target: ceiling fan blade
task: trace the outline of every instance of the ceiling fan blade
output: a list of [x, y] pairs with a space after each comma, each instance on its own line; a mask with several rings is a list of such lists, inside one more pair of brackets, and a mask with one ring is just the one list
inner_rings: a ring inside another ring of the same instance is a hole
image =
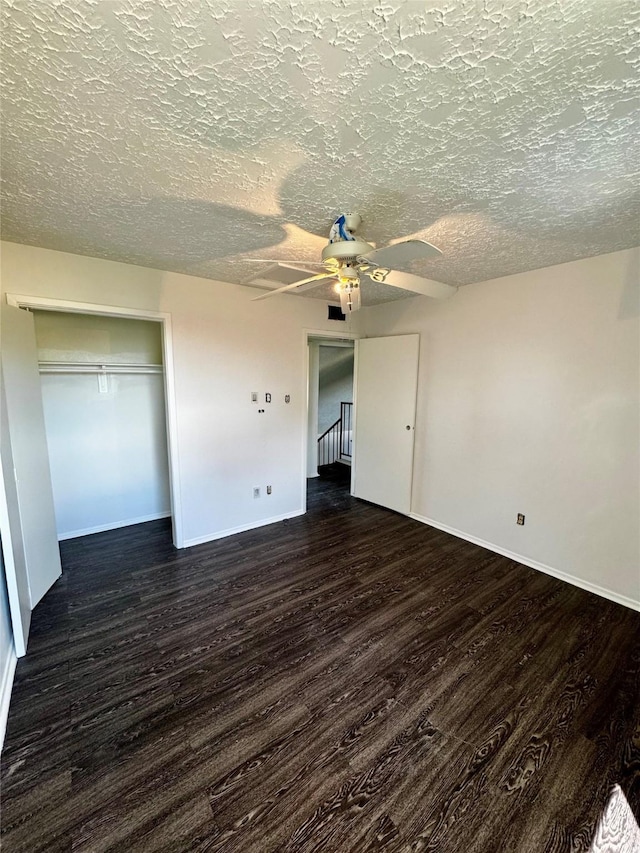
[[259, 263], [266, 264], [264, 263], [292, 268], [314, 266], [323, 266], [323, 262], [316, 262], [308, 260], [296, 259], [290, 261], [281, 259], [280, 260], [272, 259], [248, 258], [241, 258], [242, 262], [249, 263]]
[[452, 285], [424, 278], [408, 273], [395, 270], [386, 270], [378, 268], [367, 273], [373, 280], [388, 285], [415, 292], [422, 295], [440, 299], [449, 297], [457, 291], [457, 287]]
[[253, 298], [252, 301], [259, 301], [277, 294], [292, 290], [298, 290], [303, 291], [318, 286], [321, 281], [332, 279], [336, 277], [334, 273], [322, 273], [284, 286], [267, 292]]
[[412, 239], [374, 250], [362, 256], [366, 260], [383, 267], [394, 267], [408, 263], [414, 260], [438, 256], [442, 254], [440, 250], [426, 241], [416, 239]]

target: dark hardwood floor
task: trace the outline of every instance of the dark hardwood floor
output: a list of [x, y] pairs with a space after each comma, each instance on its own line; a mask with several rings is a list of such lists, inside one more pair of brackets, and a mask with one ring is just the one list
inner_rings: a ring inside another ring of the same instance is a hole
[[[35, 610], [29, 653], [18, 665], [2, 764], [2, 851], [6, 852], [271, 851], [494, 853], [554, 853], [588, 850], [615, 783], [616, 803], [640, 812], [640, 615], [400, 515], [350, 498], [338, 474], [310, 482], [308, 515], [180, 552], [172, 547], [167, 523], [155, 522], [62, 543], [64, 575]], [[623, 839], [622, 820], [614, 819], [600, 836]], [[598, 850], [630, 850], [634, 847], [600, 846]]]

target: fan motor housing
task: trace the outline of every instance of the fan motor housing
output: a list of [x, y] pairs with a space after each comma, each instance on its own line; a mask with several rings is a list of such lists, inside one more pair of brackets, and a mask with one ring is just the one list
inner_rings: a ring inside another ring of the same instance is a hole
[[373, 251], [373, 247], [364, 241], [357, 239], [355, 240], [345, 240], [327, 244], [322, 251], [322, 261], [325, 262], [331, 260], [342, 262], [356, 262], [359, 257]]

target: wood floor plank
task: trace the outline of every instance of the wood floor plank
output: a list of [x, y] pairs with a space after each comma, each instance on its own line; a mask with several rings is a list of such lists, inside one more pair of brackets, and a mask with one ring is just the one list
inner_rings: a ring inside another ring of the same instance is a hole
[[63, 575], [34, 612], [29, 653], [18, 665], [1, 768], [1, 840], [5, 853], [215, 852], [224, 853], [417, 853], [586, 853], [596, 833], [630, 832], [631, 813], [640, 813], [640, 615], [403, 516], [349, 497], [340, 465], [310, 482], [307, 515], [182, 551], [174, 550], [166, 520], [62, 542]]

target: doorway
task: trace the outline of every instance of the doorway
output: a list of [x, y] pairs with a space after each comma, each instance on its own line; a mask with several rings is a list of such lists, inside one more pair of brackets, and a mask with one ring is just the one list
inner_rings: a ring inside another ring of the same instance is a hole
[[307, 334], [308, 370], [307, 451], [306, 486], [315, 494], [322, 485], [316, 482], [319, 478], [335, 491], [350, 492], [351, 480], [351, 461], [353, 453], [354, 363], [354, 339], [326, 334]]
[[415, 424], [418, 382], [420, 336], [416, 334], [354, 339], [335, 337], [328, 333], [307, 333], [308, 353], [308, 419], [305, 449], [306, 473], [303, 492], [305, 510], [307, 485], [318, 478], [317, 455], [317, 437], [318, 400], [314, 390], [318, 387], [319, 361], [319, 346], [326, 345], [354, 346], [353, 412], [351, 450], [351, 471], [348, 479], [350, 495], [407, 515], [411, 513]]

